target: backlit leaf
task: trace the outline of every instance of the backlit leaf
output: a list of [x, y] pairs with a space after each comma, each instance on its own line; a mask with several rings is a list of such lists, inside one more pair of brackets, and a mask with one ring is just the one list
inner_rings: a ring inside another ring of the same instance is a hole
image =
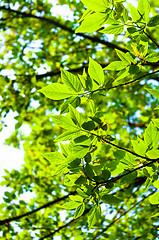
[[106, 0], [97, 0], [99, 1], [93, 0], [81, 0], [82, 3], [90, 9], [96, 12], [105, 12], [106, 9], [108, 5], [108, 1]]
[[102, 27], [106, 19], [106, 17], [107, 15], [103, 13], [94, 13], [88, 16], [82, 21], [81, 25], [77, 28], [75, 32], [77, 33], [80, 32], [84, 32], [91, 33], [97, 30]]
[[151, 204], [156, 205], [154, 204], [159, 204], [159, 192], [157, 192], [155, 193], [149, 197], [149, 200]]
[[120, 24], [113, 24], [107, 27], [101, 31], [100, 32], [107, 34], [118, 34], [124, 31], [124, 26]]
[[77, 95], [77, 94], [75, 91], [71, 91], [67, 86], [59, 83], [51, 83], [51, 84], [45, 87], [38, 91], [42, 93], [46, 96], [46, 97], [51, 99], [54, 100], [60, 100], [64, 99]]
[[95, 225], [98, 220], [99, 222], [99, 220], [101, 216], [101, 210], [100, 205], [94, 205], [96, 206], [92, 207], [88, 214], [88, 218], [89, 228], [90, 229]]
[[83, 203], [79, 206], [78, 206], [74, 214], [74, 219], [75, 219], [81, 216], [83, 213], [85, 209], [85, 203]]
[[63, 69], [61, 69], [61, 78], [65, 85], [66, 85], [71, 89], [76, 92], [80, 92], [81, 90], [81, 83], [78, 77], [67, 71]]
[[91, 58], [89, 58], [89, 65], [88, 72], [91, 78], [95, 80], [96, 80], [96, 81], [99, 85], [104, 83], [104, 73], [102, 68], [100, 64], [99, 64]]

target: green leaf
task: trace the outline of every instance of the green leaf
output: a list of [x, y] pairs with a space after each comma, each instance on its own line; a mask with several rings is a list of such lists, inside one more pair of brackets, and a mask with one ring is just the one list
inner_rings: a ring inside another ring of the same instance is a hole
[[81, 202], [82, 203], [84, 199], [82, 199], [84, 198], [78, 195], [77, 195], [73, 196], [75, 195], [70, 195], [69, 197], [71, 201], [77, 202]]
[[85, 171], [86, 176], [92, 179], [94, 177], [94, 173], [92, 167], [88, 164], [87, 163], [84, 169], [84, 173]]
[[65, 162], [66, 158], [65, 159], [64, 155], [59, 152], [49, 152], [51, 153], [47, 153], [43, 154], [44, 157], [51, 162], [54, 162], [61, 163]]
[[82, 145], [80, 144], [84, 145], [87, 145], [88, 147], [91, 143], [91, 142], [90, 138], [85, 135], [82, 135], [74, 139], [74, 141], [76, 144], [77, 145]]
[[111, 205], [118, 204], [122, 201], [122, 200], [114, 196], [109, 194], [104, 194], [106, 195], [102, 195], [101, 200], [103, 202]]
[[77, 130], [67, 131], [66, 131], [58, 136], [58, 137], [53, 140], [57, 141], [65, 141], [74, 139], [79, 133], [80, 135], [80, 129], [75, 129]]
[[80, 127], [82, 122], [80, 113], [76, 110], [73, 106], [69, 105], [69, 112], [70, 116], [74, 123]]
[[68, 113], [69, 109], [69, 106], [70, 104], [75, 108], [79, 106], [81, 101], [80, 97], [71, 97], [69, 98], [65, 101], [63, 103], [60, 108], [61, 110], [60, 114]]
[[157, 213], [153, 215], [149, 218], [151, 218], [158, 217], [159, 215], [159, 213]]
[[79, 185], [84, 184], [85, 186], [87, 179], [86, 177], [80, 176], [75, 182], [75, 184], [81, 184]]
[[119, 80], [123, 79], [124, 77], [124, 79], [131, 74], [129, 72], [129, 67], [130, 66], [126, 67], [127, 68], [122, 70], [118, 73], [118, 77], [115, 79], [114, 83], [115, 85], [118, 81], [118, 84], [120, 84]]
[[144, 88], [148, 91], [148, 92], [154, 96], [159, 99], [159, 90], [155, 89]]
[[60, 126], [61, 127], [65, 129], [70, 131], [75, 130], [79, 130], [80, 128], [74, 123], [70, 117], [61, 115], [53, 115], [55, 116], [50, 116], [54, 122]]
[[149, 18], [150, 9], [150, 5], [148, 1], [149, 0], [139, 0], [137, 9], [142, 16], [145, 21], [147, 22], [148, 18]]
[[138, 21], [141, 17], [138, 11], [134, 6], [129, 3], [129, 7], [131, 16], [134, 22]]
[[101, 216], [101, 210], [100, 205], [97, 205], [93, 206], [93, 208], [89, 211], [88, 215], [88, 219], [89, 229], [90, 229], [95, 225], [98, 220], [99, 222], [99, 220]]
[[78, 194], [84, 198], [88, 198], [89, 196], [83, 191], [79, 188], [76, 189], [76, 190]]
[[86, 121], [88, 122], [84, 122], [82, 125], [82, 128], [86, 130], [91, 131], [95, 129], [95, 125], [94, 121]]
[[100, 32], [107, 34], [118, 34], [124, 31], [124, 26], [120, 24], [113, 24], [107, 27], [101, 31]]
[[159, 180], [157, 180], [153, 182], [154, 187], [158, 189], [159, 189]]
[[89, 150], [89, 146], [85, 145], [75, 145], [73, 148], [73, 157], [78, 158], [82, 158], [86, 155]]
[[157, 149], [153, 149], [155, 148], [152, 149], [146, 153], [147, 156], [152, 159], [157, 159], [158, 158], [159, 160], [159, 150]]
[[71, 89], [76, 92], [80, 92], [82, 87], [81, 83], [78, 77], [69, 72], [64, 70], [65, 69], [61, 69], [61, 78], [65, 85], [66, 85]]
[[62, 153], [66, 158], [68, 154], [68, 146], [69, 145], [65, 144], [60, 143], [60, 148]]
[[130, 64], [132, 62], [129, 60], [129, 56], [125, 53], [117, 49], [115, 49], [116, 52], [118, 56], [122, 61], [128, 63], [126, 64]]
[[101, 129], [105, 131], [107, 131], [108, 127], [108, 126], [109, 125], [105, 124], [101, 126]]
[[78, 206], [74, 214], [74, 219], [75, 219], [81, 216], [83, 213], [85, 209], [85, 204], [83, 203], [79, 206]]
[[156, 205], [154, 204], [159, 204], [159, 192], [157, 192], [155, 193], [149, 197], [149, 200], [151, 204]]
[[128, 166], [129, 167], [130, 165], [130, 167], [137, 164], [136, 163], [134, 156], [130, 153], [126, 152], [125, 156], [123, 156], [125, 157], [121, 159], [120, 162]]
[[107, 15], [103, 13], [94, 13], [86, 17], [85, 18], [82, 22], [80, 26], [75, 30], [75, 33], [82, 32], [92, 33], [93, 32], [97, 30], [102, 27], [106, 19]]
[[108, 66], [103, 69], [106, 70], [113, 70], [118, 71], [124, 69], [128, 66], [129, 63], [124, 61], [113, 61], [115, 62], [111, 62]]
[[143, 156], [145, 155], [147, 148], [148, 147], [146, 143], [142, 140], [141, 140], [138, 142], [137, 140], [133, 140], [131, 141], [135, 152], [140, 155]]
[[38, 91], [42, 93], [46, 96], [46, 97], [51, 99], [54, 100], [60, 100], [64, 99], [77, 95], [77, 93], [73, 91], [72, 91], [66, 86], [62, 84], [58, 83], [51, 83], [51, 84], [45, 87]]
[[78, 23], [79, 23], [84, 20], [85, 17], [93, 13], [94, 12], [90, 9], [86, 9], [82, 16], [78, 21]]
[[82, 3], [90, 9], [96, 12], [105, 12], [106, 9], [108, 5], [108, 1], [106, 0], [97, 0], [99, 1], [93, 0], [81, 0]]
[[67, 165], [66, 164], [62, 164], [60, 165], [53, 171], [53, 175], [60, 175], [64, 173], [68, 172]]
[[144, 138], [145, 141], [147, 145], [149, 145], [153, 143], [153, 140], [155, 143], [156, 139], [158, 139], [157, 135], [158, 135], [157, 129], [151, 121], [150, 123], [145, 131]]
[[111, 174], [111, 172], [109, 170], [106, 169], [102, 170], [101, 178], [102, 177], [104, 181], [106, 181], [110, 178]]
[[64, 203], [61, 207], [65, 209], [71, 210], [76, 208], [81, 205], [81, 202], [77, 202], [71, 201], [70, 202]]
[[158, 62], [159, 60], [159, 52], [154, 52], [156, 53], [152, 53], [146, 56], [144, 59], [145, 60], [149, 62]]
[[102, 68], [100, 64], [99, 64], [91, 58], [89, 56], [89, 63], [88, 72], [91, 78], [95, 80], [96, 80], [96, 82], [100, 85], [104, 83], [104, 73]]
[[158, 129], [159, 127], [159, 118], [157, 119], [152, 119], [153, 122]]
[[159, 23], [159, 15], [157, 15], [151, 18], [150, 19], [147, 24], [148, 27], [154, 27], [158, 25]]

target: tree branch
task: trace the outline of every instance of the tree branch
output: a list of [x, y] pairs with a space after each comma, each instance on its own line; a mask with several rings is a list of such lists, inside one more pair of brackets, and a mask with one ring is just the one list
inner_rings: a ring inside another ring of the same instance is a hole
[[143, 31], [148, 38], [155, 44], [157, 48], [159, 48], [159, 44], [150, 36], [151, 35], [145, 32], [147, 31]]
[[15, 217], [2, 220], [0, 220], [0, 225], [3, 225], [10, 222], [18, 220], [22, 218], [30, 215], [40, 210], [48, 207], [59, 202], [64, 200], [70, 195], [75, 195], [76, 193], [76, 191], [72, 191], [74, 192], [71, 192], [67, 195], [57, 199], [49, 202], [40, 207], [33, 210], [24, 214], [22, 214], [18, 216]]
[[147, 198], [156, 192], [154, 190], [153, 192], [148, 195], [149, 196], [144, 196], [143, 199], [142, 199], [136, 203], [130, 208], [120, 215], [120, 217], [117, 217], [119, 218], [113, 220], [107, 227], [106, 225], [106, 229], [105, 227], [100, 233], [99, 231], [94, 237], [93, 239], [92, 237], [92, 240], [96, 240], [100, 235], [108, 230], [114, 223], [118, 221], [129, 212], [135, 207], [140, 204], [142, 203], [140, 202], [142, 202]]
[[83, 38], [88, 39], [93, 42], [100, 43], [107, 46], [108, 48], [115, 49], [115, 48], [121, 50], [123, 52], [127, 52], [129, 51], [124, 48], [120, 47], [119, 46], [109, 42], [101, 39], [95, 36], [92, 36], [94, 37], [81, 33], [75, 33], [75, 31], [71, 28], [67, 27], [67, 25], [65, 24], [63, 24], [52, 18], [52, 19], [41, 16], [37, 16], [30, 13], [22, 12], [9, 8], [7, 8], [3, 6], [1, 6], [0, 9], [3, 10], [17, 14], [17, 16], [21, 16], [27, 18], [34, 18], [40, 20], [45, 21], [54, 25], [72, 34], [74, 34], [78, 36], [85, 37]]
[[75, 219], [73, 219], [67, 223], [61, 226], [55, 230], [53, 231], [55, 232], [52, 232], [45, 236], [39, 239], [39, 240], [43, 240], [49, 237], [52, 237], [53, 236], [61, 230], [66, 227], [67, 227], [74, 222], [88, 213], [90, 209], [86, 209], [83, 214], [79, 217]]

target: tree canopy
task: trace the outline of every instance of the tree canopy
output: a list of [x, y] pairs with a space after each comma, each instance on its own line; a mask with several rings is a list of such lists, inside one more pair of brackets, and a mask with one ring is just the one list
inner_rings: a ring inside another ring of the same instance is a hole
[[[139, 0], [134, 7], [134, 2], [121, 0], [65, 0], [51, 1], [38, 0], [14, 1], [3, 0], [0, 5], [1, 15], [0, 23], [1, 45], [0, 77], [1, 105], [0, 109], [1, 119], [1, 129], [5, 128], [5, 118], [12, 110], [16, 115], [15, 130], [4, 143], [19, 148], [22, 143], [25, 153], [25, 162], [20, 171], [15, 170], [7, 171], [1, 184], [9, 188], [4, 194], [4, 202], [0, 204], [0, 229], [2, 233], [2, 239], [40, 239], [55, 239], [59, 235], [62, 240], [67, 239], [89, 240], [98, 239], [152, 239], [158, 239], [158, 227], [159, 181], [158, 176], [159, 162], [159, 107], [158, 103], [159, 93], [159, 56], [158, 47], [159, 26], [158, 2], [154, 0]], [[27, 124], [30, 129], [30, 133], [27, 137], [20, 128]], [[25, 193], [30, 193], [31, 198], [28, 202], [25, 198]]]

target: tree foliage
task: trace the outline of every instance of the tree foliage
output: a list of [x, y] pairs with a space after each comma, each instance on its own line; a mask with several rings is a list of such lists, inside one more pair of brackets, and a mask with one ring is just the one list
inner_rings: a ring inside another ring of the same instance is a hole
[[[0, 204], [1, 217], [0, 224], [3, 239], [52, 239], [56, 236], [67, 239], [157, 239], [158, 233], [158, 226], [159, 182], [158, 178], [159, 142], [159, 109], [158, 104], [159, 92], [158, 88], [159, 56], [157, 39], [159, 32], [159, 18], [157, 14], [158, 2], [151, 0], [139, 0], [137, 7], [127, 1], [117, 0], [83, 0], [79, 1], [61, 0], [55, 2], [39, 0], [35, 1], [1, 1], [1, 24], [2, 47], [0, 67], [1, 71], [1, 115], [4, 119], [1, 123], [2, 130], [5, 125], [5, 118], [12, 110], [16, 115], [15, 131], [5, 142], [18, 148], [22, 142], [25, 152], [25, 163], [21, 170], [6, 171], [2, 184], [9, 188], [4, 194], [4, 203]], [[26, 137], [20, 129], [25, 124], [29, 125], [31, 133]], [[69, 17], [56, 14], [58, 7], [62, 10], [67, 8], [69, 12]], [[30, 193], [31, 197], [29, 203], [25, 198], [25, 193]]]

